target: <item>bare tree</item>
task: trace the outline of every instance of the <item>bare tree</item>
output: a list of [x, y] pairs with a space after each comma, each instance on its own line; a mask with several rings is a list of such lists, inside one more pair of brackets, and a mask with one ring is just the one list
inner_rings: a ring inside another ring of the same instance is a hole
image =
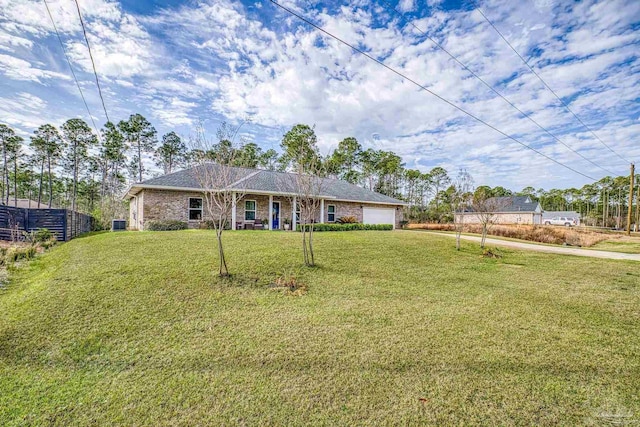
[[315, 266], [314, 248], [313, 245], [314, 227], [316, 219], [320, 211], [322, 190], [324, 181], [321, 176], [322, 170], [319, 161], [310, 166], [308, 164], [306, 173], [300, 165], [295, 175], [295, 181], [296, 195], [300, 208], [300, 218], [302, 235], [303, 255], [305, 265], [310, 267]]
[[[195, 134], [191, 139], [191, 148], [209, 153], [209, 155], [196, 157], [193, 169], [195, 176], [203, 190], [204, 206], [207, 216], [212, 219], [213, 225], [216, 233], [219, 261], [219, 277], [226, 277], [230, 276], [226, 261], [222, 238], [223, 232], [232, 221], [232, 210], [244, 196], [241, 181], [244, 177], [241, 170], [230, 165], [234, 162], [228, 162], [230, 153], [226, 152], [217, 154], [212, 148], [216, 145], [206, 137], [203, 126], [199, 124], [196, 128]], [[231, 150], [232, 154], [238, 150]], [[217, 156], [225, 156], [224, 159]]]
[[461, 169], [458, 173], [453, 185], [453, 193], [451, 198], [454, 221], [454, 225], [456, 233], [456, 250], [460, 251], [460, 244], [461, 234], [464, 228], [464, 224], [465, 214], [471, 206], [473, 201], [473, 178], [466, 170]]
[[[315, 155], [313, 161], [298, 162], [294, 165], [295, 169], [292, 173], [280, 174], [277, 184], [279, 191], [284, 194], [289, 194], [288, 198], [292, 207], [292, 224], [298, 224], [301, 231], [303, 255], [303, 259], [306, 266], [315, 266], [314, 239], [314, 231], [316, 219], [320, 218], [320, 209], [322, 202], [322, 195], [325, 182], [323, 179], [324, 171], [319, 155]], [[299, 219], [295, 219], [296, 214], [299, 213]]]
[[479, 221], [482, 227], [481, 248], [484, 248], [487, 234], [492, 225], [496, 223], [497, 214], [504, 211], [504, 209], [512, 203], [512, 197], [493, 197], [486, 192], [482, 191], [480, 192], [476, 191], [473, 198], [472, 210]]

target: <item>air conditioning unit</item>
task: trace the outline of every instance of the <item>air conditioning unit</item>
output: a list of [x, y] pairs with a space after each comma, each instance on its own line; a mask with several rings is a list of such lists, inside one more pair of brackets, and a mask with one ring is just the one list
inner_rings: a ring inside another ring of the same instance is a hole
[[122, 219], [113, 219], [112, 222], [111, 231], [125, 231], [126, 229], [126, 220]]

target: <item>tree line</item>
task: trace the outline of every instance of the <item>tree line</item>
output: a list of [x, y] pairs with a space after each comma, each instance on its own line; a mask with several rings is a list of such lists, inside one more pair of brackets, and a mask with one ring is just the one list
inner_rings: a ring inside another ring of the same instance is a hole
[[[172, 131], [159, 137], [155, 128], [142, 114], [132, 114], [128, 119], [104, 124], [98, 136], [84, 120], [77, 118], [69, 119], [58, 128], [51, 124], [44, 124], [34, 130], [28, 142], [7, 125], [0, 123], [0, 139], [2, 182], [0, 186], [1, 203], [11, 205], [18, 199], [30, 199], [47, 206], [66, 207], [91, 214], [106, 223], [115, 216], [124, 216], [126, 208], [120, 198], [128, 183], [139, 182], [159, 172], [147, 169], [144, 158], [153, 158], [157, 167], [164, 173], [170, 173], [200, 161], [209, 159], [235, 166], [282, 171], [303, 170], [344, 180], [356, 185], [409, 202], [405, 218], [418, 222], [449, 222], [453, 220], [450, 207], [455, 189], [453, 176], [442, 167], [434, 167], [428, 172], [407, 168], [401, 157], [392, 151], [364, 148], [355, 137], [345, 137], [333, 151], [323, 156], [319, 151], [314, 127], [303, 124], [294, 125], [282, 138], [279, 152], [272, 148], [264, 150], [253, 141], [233, 142], [238, 131], [223, 123], [219, 129], [216, 142], [206, 150], [191, 144], [190, 138], [185, 139]], [[481, 186], [475, 191], [487, 191], [495, 196], [526, 195], [541, 202], [543, 210], [576, 210], [591, 225], [620, 226], [628, 208], [628, 177], [603, 177], [598, 182], [578, 188], [544, 190], [527, 187], [518, 192], [502, 187]], [[640, 193], [635, 193], [636, 207]], [[637, 208], [634, 218], [639, 222]], [[31, 154], [27, 155], [27, 144]]]

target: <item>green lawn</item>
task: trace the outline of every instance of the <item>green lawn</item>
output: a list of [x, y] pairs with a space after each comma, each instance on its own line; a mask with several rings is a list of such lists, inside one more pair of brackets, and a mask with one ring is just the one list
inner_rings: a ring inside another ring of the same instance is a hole
[[636, 237], [632, 239], [624, 237], [622, 240], [609, 240], [601, 242], [593, 246], [592, 249], [611, 251], [617, 252], [634, 253], [640, 253], [640, 239]]
[[[502, 250], [503, 259], [482, 258], [477, 244], [465, 242], [458, 254], [451, 238], [407, 231], [320, 233], [316, 235], [317, 269], [302, 269], [299, 234], [242, 231], [225, 233], [232, 281], [221, 281], [211, 273], [216, 263], [213, 232], [204, 231], [98, 234], [59, 246], [13, 274], [13, 282], [0, 293], [0, 425], [119, 425], [174, 426], [219, 425], [601, 425], [618, 420], [640, 423], [640, 267], [635, 263]], [[284, 274], [308, 285], [308, 294], [296, 297], [268, 290], [268, 284]]]

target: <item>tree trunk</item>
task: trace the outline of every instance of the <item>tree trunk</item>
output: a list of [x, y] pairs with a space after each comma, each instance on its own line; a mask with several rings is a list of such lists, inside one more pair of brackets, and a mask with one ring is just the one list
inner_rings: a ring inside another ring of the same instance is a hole
[[482, 225], [482, 231], [481, 244], [481, 248], [484, 249], [487, 235], [487, 225], [488, 224], [484, 223]]
[[308, 265], [307, 242], [306, 244], [306, 223], [304, 220], [302, 223], [302, 233], [303, 253], [303, 257], [305, 265]]
[[636, 190], [636, 219], [635, 223], [636, 225], [635, 230], [638, 231], [640, 230], [640, 183], [639, 186]]
[[3, 190], [7, 189], [4, 195], [5, 199], [5, 204], [7, 205], [9, 204], [10, 190], [10, 185], [8, 169], [9, 167], [7, 159], [7, 154], [6, 150], [7, 149], [3, 150], [4, 163], [3, 170]]
[[3, 162], [2, 173], [2, 186], [1, 184], [2, 189], [1, 200], [4, 205], [5, 195], [5, 171], [7, 166], [6, 163], [6, 157], [5, 152], [4, 141], [2, 145], [4, 164]]
[[139, 176], [139, 182], [142, 182], [142, 167], [141, 148], [139, 138], [138, 136], [137, 143], [138, 156]]
[[[464, 222], [463, 224], [464, 219], [464, 215], [460, 215], [460, 220], [461, 222], [457, 224], [456, 237], [456, 250], [459, 251], [461, 247], [461, 234], [463, 230]], [[454, 223], [455, 221], [455, 212], [454, 214]]]
[[104, 204], [104, 200], [106, 189], [106, 184], [108, 173], [108, 162], [105, 158], [102, 165], [102, 179], [100, 193], [100, 203], [102, 207]]
[[313, 221], [310, 225], [309, 238], [309, 255], [310, 261], [309, 266], [313, 267], [315, 264], [313, 248], [313, 230], [314, 226]]
[[49, 209], [52, 207], [52, 203], [53, 193], [52, 186], [51, 165], [51, 157], [47, 155], [48, 171], [48, 178], [49, 194], [48, 207]]
[[14, 153], [14, 206], [17, 207], [17, 179], [18, 181], [17, 174], [17, 170], [18, 172], [17, 165], [18, 161], [17, 157], [17, 153]]
[[228, 268], [226, 262], [222, 241], [222, 235], [224, 227], [224, 220], [219, 218], [216, 234], [218, 246], [219, 256], [219, 277], [228, 277], [229, 275]]
[[45, 159], [43, 158], [42, 160], [40, 173], [39, 182], [38, 201], [37, 199], [38, 204], [37, 208], [40, 208], [41, 200], [42, 200], [43, 186], [43, 179], [44, 169]]

